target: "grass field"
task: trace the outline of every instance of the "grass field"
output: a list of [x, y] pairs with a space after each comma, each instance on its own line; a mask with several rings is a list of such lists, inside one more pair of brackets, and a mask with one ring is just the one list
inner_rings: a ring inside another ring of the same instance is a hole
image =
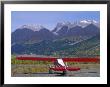
[[[48, 74], [49, 69], [48, 65], [47, 65], [41, 64], [43, 65], [39, 64], [34, 64], [36, 65], [32, 64], [14, 64], [16, 65], [12, 64], [12, 76], [16, 76], [16, 74], [29, 74], [40, 73], [47, 72]], [[81, 63], [83, 64], [79, 63], [75, 63], [77, 64], [68, 64], [68, 66], [75, 67], [79, 67], [83, 70], [92, 70], [93, 69], [100, 70], [100, 64], [99, 63], [95, 64], [91, 63], [90, 65], [90, 63], [86, 64]], [[86, 72], [88, 71], [83, 71]], [[91, 71], [94, 72], [96, 71]]]

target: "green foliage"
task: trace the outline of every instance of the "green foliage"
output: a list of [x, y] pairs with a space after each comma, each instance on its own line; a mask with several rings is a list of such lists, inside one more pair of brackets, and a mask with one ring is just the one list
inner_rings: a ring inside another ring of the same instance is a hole
[[[59, 40], [51, 41], [50, 40], [46, 41], [47, 40], [43, 41], [39, 42], [40, 43], [29, 44], [25, 44], [21, 45], [25, 48], [25, 51], [21, 52], [23, 51], [20, 51], [20, 54], [30, 54], [32, 53], [38, 55], [42, 55], [53, 56], [57, 57], [61, 56], [68, 57], [89, 57], [100, 56], [100, 36], [95, 36], [93, 37], [85, 40], [82, 40], [82, 39], [77, 37], [78, 38], [71, 38], [73, 37], [69, 38], [71, 39], [65, 38]], [[75, 41], [79, 41], [78, 43], [75, 43]], [[81, 39], [82, 41], [80, 41]]]

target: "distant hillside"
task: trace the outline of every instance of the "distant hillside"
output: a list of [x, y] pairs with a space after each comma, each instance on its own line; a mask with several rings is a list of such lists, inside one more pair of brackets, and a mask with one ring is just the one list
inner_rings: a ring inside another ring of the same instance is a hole
[[31, 54], [29, 53], [40, 55], [49, 55], [56, 56], [60, 55], [65, 56], [74, 56], [78, 57], [89, 56], [99, 56], [100, 54], [100, 40], [99, 36], [95, 36], [89, 39], [80, 41], [81, 42], [75, 43], [74, 41], [70, 41], [66, 39], [64, 40], [51, 41], [47, 41], [47, 40], [39, 42], [40, 43], [28, 44], [16, 44], [13, 46], [12, 47], [12, 53], [15, 54]]

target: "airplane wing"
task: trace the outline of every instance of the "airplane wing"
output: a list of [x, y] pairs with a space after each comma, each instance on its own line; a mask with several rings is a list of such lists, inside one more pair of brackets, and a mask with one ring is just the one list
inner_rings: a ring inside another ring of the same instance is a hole
[[[48, 61], [53, 62], [57, 60], [59, 58], [55, 57], [36, 57], [22, 56], [17, 56], [16, 59], [19, 60], [27, 60], [40, 61]], [[100, 60], [100, 58], [98, 57], [94, 57], [96, 58], [62, 58], [64, 62], [99, 62]]]

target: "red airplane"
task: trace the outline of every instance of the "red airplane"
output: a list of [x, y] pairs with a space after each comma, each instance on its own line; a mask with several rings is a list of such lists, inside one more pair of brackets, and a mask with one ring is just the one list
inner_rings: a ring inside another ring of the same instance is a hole
[[[20, 55], [22, 56], [17, 56], [16, 59], [19, 60], [27, 60], [40, 61], [49, 61], [53, 62], [54, 65], [53, 66], [49, 66], [49, 73], [53, 73], [55, 71], [62, 71], [63, 73], [61, 74], [65, 74], [63, 75], [67, 74], [67, 71], [76, 71], [80, 70], [80, 67], [70, 67], [67, 65], [67, 62], [99, 62], [100, 61], [99, 57], [95, 58], [63, 58], [49, 57], [37, 57], [39, 56], [35, 57], [37, 56], [25, 55]], [[65, 61], [66, 63], [64, 63]]]

